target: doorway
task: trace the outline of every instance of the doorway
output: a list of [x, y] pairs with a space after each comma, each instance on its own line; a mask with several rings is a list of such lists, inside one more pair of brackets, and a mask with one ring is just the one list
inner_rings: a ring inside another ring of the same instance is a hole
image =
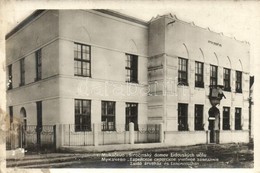
[[209, 143], [219, 143], [219, 137], [220, 121], [220, 112], [218, 108], [214, 106], [210, 108], [208, 113], [209, 115], [209, 128], [208, 126], [209, 132]]
[[[22, 107], [20, 111], [20, 116], [22, 124], [22, 130], [25, 131], [26, 131], [27, 127], [27, 118], [26, 111], [24, 107]], [[23, 133], [22, 138], [22, 145], [25, 146], [26, 141], [26, 137], [23, 132], [22, 135]]]

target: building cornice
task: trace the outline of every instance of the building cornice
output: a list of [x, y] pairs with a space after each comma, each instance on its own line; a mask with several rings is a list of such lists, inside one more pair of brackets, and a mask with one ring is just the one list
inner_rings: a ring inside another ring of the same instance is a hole
[[140, 19], [135, 18], [131, 16], [126, 15], [115, 11], [110, 10], [98, 9], [93, 10], [96, 11], [112, 16], [122, 19], [132, 22], [146, 26], [148, 26], [148, 22], [145, 21]]
[[6, 40], [11, 37], [11, 36], [17, 32], [33, 20], [45, 11], [47, 10], [37, 10], [35, 11], [30, 15], [26, 18], [14, 28], [8, 33], [6, 34], [5, 38]]

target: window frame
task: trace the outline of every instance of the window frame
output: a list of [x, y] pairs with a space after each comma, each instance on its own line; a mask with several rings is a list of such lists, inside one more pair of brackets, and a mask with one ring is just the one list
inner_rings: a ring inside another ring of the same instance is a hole
[[[91, 100], [83, 99], [74, 99], [74, 114], [75, 128], [75, 132], [78, 132], [91, 131]], [[86, 102], [86, 106], [84, 108], [84, 102]], [[79, 107], [78, 108], [77, 102], [79, 103]], [[76, 111], [79, 110], [79, 113]], [[78, 122], [79, 120], [79, 124]]]
[[[195, 61], [195, 87], [202, 88], [204, 88], [204, 63], [197, 61]], [[200, 78], [201, 78], [201, 80], [196, 80]], [[201, 68], [199, 68], [200, 66], [201, 64]], [[199, 73], [196, 72], [198, 71]]]
[[[131, 83], [138, 83], [138, 56], [133, 54], [130, 54], [126, 53], [126, 64], [125, 68], [126, 72], [126, 82]], [[131, 72], [132, 70], [132, 74]]]
[[[84, 44], [76, 42], [74, 42], [73, 55], [74, 57], [74, 76], [83, 77], [91, 77], [91, 46], [89, 45]], [[83, 50], [86, 50], [88, 49], [88, 54], [86, 54], [86, 56], [88, 55], [89, 57], [89, 59], [84, 59], [83, 53], [84, 54]], [[87, 68], [89, 65], [89, 69], [86, 68], [86, 73], [87, 73], [85, 76], [84, 71], [84, 66], [85, 64]], [[76, 58], [75, 56], [75, 52], [77, 52], [77, 56]], [[80, 51], [78, 51], [78, 46], [80, 47]], [[80, 52], [80, 59], [78, 56], [79, 55], [78, 52]], [[78, 61], [80, 64], [80, 68], [78, 66]], [[80, 69], [80, 72], [78, 75], [78, 69]], [[77, 46], [77, 50], [75, 50], [75, 46]], [[77, 67], [75, 64], [77, 61]], [[75, 70], [76, 68], [77, 70], [76, 72]], [[88, 73], [89, 70], [89, 75]], [[84, 48], [85, 46], [85, 49]]]
[[[235, 130], [242, 130], [242, 108], [240, 108], [236, 107], [235, 110]], [[239, 112], [236, 111], [239, 110]], [[239, 120], [239, 124], [238, 122]]]
[[[204, 115], [204, 105], [199, 104], [195, 104], [194, 109], [194, 130], [197, 131], [203, 131], [204, 129], [204, 121], [203, 123]], [[201, 115], [200, 112], [200, 111], [201, 111]], [[197, 122], [199, 121], [200, 123]], [[202, 110], [198, 110], [200, 109]]]
[[37, 127], [41, 128], [42, 126], [42, 101], [37, 101], [36, 103], [36, 107], [37, 121]]
[[[116, 129], [116, 102], [114, 101], [101, 101], [101, 124], [102, 122], [101, 129], [103, 131], [115, 131]], [[113, 109], [112, 114], [107, 113], [112, 109], [112, 111]], [[111, 124], [110, 126], [109, 122], [113, 122], [112, 126]], [[105, 119], [105, 121], [102, 120]], [[113, 105], [108, 105], [111, 104]], [[104, 113], [105, 111], [106, 113]], [[103, 107], [104, 106], [106, 107]], [[109, 107], [110, 106], [112, 107]]]
[[[188, 122], [188, 104], [184, 103], [178, 103], [178, 131], [189, 131]], [[184, 111], [184, 112], [181, 111], [185, 110]]]
[[[223, 81], [224, 89], [222, 90], [227, 91], [231, 91], [231, 69], [225, 68], [223, 68]], [[226, 73], [227, 72], [229, 73]], [[227, 77], [229, 78], [226, 78]]]
[[12, 72], [12, 64], [11, 64], [9, 65], [8, 66], [8, 84], [7, 89], [10, 90], [13, 88], [13, 84], [12, 77], [13, 79]]
[[[223, 118], [222, 129], [225, 130], [230, 130], [230, 107], [223, 107]], [[226, 108], [228, 111], [225, 111]]]
[[12, 128], [11, 124], [12, 126], [14, 116], [13, 115], [13, 106], [9, 106], [9, 114], [10, 118], [9, 116], [10, 120], [10, 128]]
[[[236, 71], [236, 93], [242, 93], [242, 87], [243, 89], [242, 84], [242, 74], [243, 76], [242, 71]], [[240, 85], [240, 88], [237, 87]], [[237, 77], [240, 76], [239, 78]], [[239, 74], [241, 75], [238, 75]]]
[[[188, 86], [188, 59], [180, 57], [178, 57], [178, 85], [183, 85]], [[185, 70], [181, 69], [184, 67], [185, 67]], [[183, 77], [184, 75], [186, 79], [183, 79]]]
[[36, 71], [36, 76], [35, 81], [38, 81], [42, 79], [42, 50], [40, 49], [36, 51], [35, 54]]
[[25, 84], [25, 58], [22, 58], [20, 61], [20, 86], [26, 85]]
[[[125, 111], [126, 117], [125, 116], [126, 120], [126, 125], [125, 123], [126, 127], [125, 130], [128, 131], [129, 131], [129, 123], [132, 122], [134, 123], [134, 130], [137, 131], [138, 129], [138, 103], [126, 102], [126, 107]], [[133, 108], [136, 107], [135, 114], [132, 114], [133, 110], [132, 112], [132, 108]], [[127, 110], [128, 109], [130, 110]]]
[[[210, 64], [210, 84], [211, 86], [215, 86], [218, 85], [218, 66]], [[213, 76], [214, 72], [213, 74], [213, 68], [215, 68], [215, 76]], [[215, 83], [215, 84], [212, 83], [216, 82]]]

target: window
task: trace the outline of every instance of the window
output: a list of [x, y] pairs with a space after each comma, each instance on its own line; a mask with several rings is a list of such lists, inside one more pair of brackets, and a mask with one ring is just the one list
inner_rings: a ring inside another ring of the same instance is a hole
[[41, 101], [37, 101], [36, 103], [37, 113], [37, 126], [42, 126], [42, 102]]
[[8, 83], [7, 87], [8, 91], [10, 88], [11, 90], [13, 86], [12, 85], [12, 65], [9, 65], [8, 68]]
[[230, 108], [228, 107], [223, 107], [223, 130], [230, 130]]
[[24, 61], [25, 59], [24, 58], [20, 60], [20, 86], [24, 85], [25, 83], [25, 65]]
[[126, 72], [126, 82], [138, 83], [138, 56], [129, 54], [126, 54], [127, 59], [126, 60], [126, 68], [125, 66]]
[[210, 85], [215, 86], [217, 85], [217, 82], [218, 78], [216, 77], [218, 77], [217, 73], [218, 75], [218, 70], [217, 66], [211, 65], [210, 66]]
[[195, 105], [195, 130], [204, 130], [203, 119], [203, 105]]
[[195, 87], [198, 87], [202, 88], [204, 87], [203, 76], [203, 63], [199, 62], [196, 61], [195, 64]]
[[39, 50], [37, 50], [35, 54], [36, 58], [36, 77], [35, 81], [37, 81], [41, 79], [42, 75], [42, 53], [40, 48]]
[[90, 46], [77, 43], [74, 43], [74, 75], [77, 76], [91, 77], [91, 48]]
[[242, 130], [241, 121], [241, 108], [235, 108], [235, 130]]
[[236, 92], [238, 93], [242, 93], [242, 72], [240, 71], [236, 71]]
[[109, 101], [102, 101], [102, 119], [101, 117], [102, 125], [102, 131], [111, 131], [115, 130], [115, 102]]
[[10, 129], [13, 122], [13, 107], [11, 106], [9, 106], [9, 110], [10, 120]]
[[224, 86], [224, 91], [231, 91], [230, 82], [230, 69], [224, 68], [223, 80]]
[[188, 85], [188, 60], [183, 58], [178, 58], [178, 83], [182, 85]]
[[137, 130], [138, 128], [138, 121], [137, 123], [138, 115], [138, 104], [136, 103], [126, 103], [126, 129], [128, 132], [129, 128], [129, 124], [130, 122], [134, 123], [134, 129]]
[[75, 111], [75, 131], [91, 131], [91, 101], [89, 100], [75, 99], [75, 105], [74, 103]]
[[188, 129], [188, 104], [180, 104], [179, 102], [178, 107], [178, 130], [181, 131], [187, 131]]

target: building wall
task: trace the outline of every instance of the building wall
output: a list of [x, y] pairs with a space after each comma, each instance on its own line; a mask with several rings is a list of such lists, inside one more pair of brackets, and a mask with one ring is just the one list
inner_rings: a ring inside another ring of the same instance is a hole
[[[188, 117], [189, 131], [194, 131], [194, 104], [200, 104], [204, 105], [204, 129], [208, 131], [208, 111], [211, 106], [208, 98], [210, 81], [210, 64], [218, 66], [218, 84], [223, 86], [223, 68], [227, 68], [231, 69], [231, 92], [224, 92], [226, 99], [222, 100], [220, 105], [217, 106], [220, 111], [220, 117], [221, 121], [220, 125], [222, 130], [222, 122], [223, 106], [230, 106], [230, 120], [231, 130], [234, 130], [234, 125], [235, 107], [242, 108], [242, 130], [248, 130], [248, 112], [249, 82], [249, 45], [213, 32], [198, 27], [191, 24], [180, 21], [173, 17], [167, 16], [163, 16], [152, 20], [149, 25], [151, 31], [149, 37], [149, 53], [148, 80], [154, 85], [155, 81], [162, 84], [157, 89], [157, 96], [153, 95], [148, 98], [149, 102], [148, 111], [150, 113], [149, 117], [157, 117], [156, 122], [164, 121], [166, 131], [178, 131], [178, 103], [184, 103], [188, 104]], [[188, 86], [183, 86], [177, 85], [178, 81], [178, 57], [180, 57], [188, 59]], [[195, 61], [199, 61], [204, 63], [204, 88], [195, 88]], [[235, 93], [235, 74], [236, 70], [242, 71], [242, 83], [243, 93]], [[222, 138], [223, 143], [228, 136], [223, 135]], [[157, 47], [157, 39], [159, 44], [164, 44]], [[182, 134], [184, 132], [178, 132]]]
[[[91, 100], [91, 123], [101, 123], [101, 101], [116, 101], [116, 124], [125, 124], [125, 102], [131, 102], [138, 103], [138, 122], [143, 124], [147, 122], [147, 101], [146, 97], [147, 83], [147, 38], [148, 34], [147, 27], [93, 11], [77, 10], [64, 10], [59, 11], [60, 17], [60, 38], [59, 42], [60, 66], [60, 97], [62, 123], [74, 124], [74, 99], [87, 99]], [[91, 77], [80, 77], [74, 76], [74, 42], [85, 44], [91, 46]], [[126, 53], [138, 55], [138, 84], [125, 83], [125, 79]], [[62, 109], [70, 107], [69, 113]]]
[[[177, 145], [203, 143], [207, 140], [205, 131], [194, 132], [194, 104], [204, 104], [204, 114], [203, 118], [204, 130], [208, 130], [208, 111], [211, 106], [208, 100], [210, 75], [210, 64], [218, 65], [218, 84], [223, 85], [223, 68], [231, 68], [231, 92], [224, 92], [226, 96], [218, 107], [220, 111], [221, 142], [231, 142], [228, 135], [232, 135], [234, 139], [242, 132], [241, 141], [246, 141], [248, 126], [249, 69], [249, 45], [196, 26], [180, 21], [173, 17], [165, 16], [154, 19], [147, 26], [91, 10], [51, 10], [43, 13], [22, 29], [6, 40], [6, 65], [13, 65], [13, 89], [7, 92], [7, 106], [13, 106], [15, 116], [19, 118], [21, 108], [24, 107], [26, 111], [28, 124], [36, 124], [36, 101], [42, 101], [43, 109], [43, 124], [75, 124], [74, 105], [74, 99], [86, 99], [91, 100], [91, 123], [101, 123], [101, 101], [116, 101], [116, 124], [125, 124], [125, 102], [131, 102], [138, 103], [138, 124], [155, 123], [163, 123], [165, 132], [165, 142]], [[74, 77], [74, 42], [91, 46], [91, 77]], [[138, 55], [138, 84], [125, 83], [126, 53]], [[178, 103], [188, 103], [188, 116], [189, 132], [178, 132]], [[178, 57], [188, 58], [188, 86], [178, 86]], [[204, 88], [194, 88], [195, 74], [195, 61], [204, 62]], [[42, 80], [35, 82], [35, 53], [38, 49], [42, 49]], [[230, 106], [231, 131], [222, 131], [223, 106]], [[234, 131], [234, 112], [236, 107], [242, 108], [242, 131]], [[243, 93], [235, 93], [235, 70], [243, 71]], [[20, 86], [20, 58], [25, 58], [25, 86]], [[188, 140], [191, 136], [197, 139], [193, 141]]]
[[[18, 119], [22, 118], [20, 114], [21, 109], [25, 107], [28, 125], [37, 125], [36, 114], [36, 101], [42, 101], [42, 113], [43, 125], [47, 124], [50, 125], [59, 122], [59, 104], [58, 100], [59, 94], [59, 81], [57, 77], [59, 73], [59, 45], [57, 40], [59, 28], [59, 20], [57, 11], [50, 10], [43, 13], [6, 40], [6, 66], [12, 64], [12, 79], [13, 89], [7, 91], [7, 106], [13, 106], [14, 117]], [[36, 65], [35, 52], [41, 48], [42, 53], [42, 80], [35, 81], [36, 75]], [[20, 59], [24, 58], [25, 66], [25, 85], [20, 86]], [[7, 77], [8, 80], [8, 73], [6, 73]]]

